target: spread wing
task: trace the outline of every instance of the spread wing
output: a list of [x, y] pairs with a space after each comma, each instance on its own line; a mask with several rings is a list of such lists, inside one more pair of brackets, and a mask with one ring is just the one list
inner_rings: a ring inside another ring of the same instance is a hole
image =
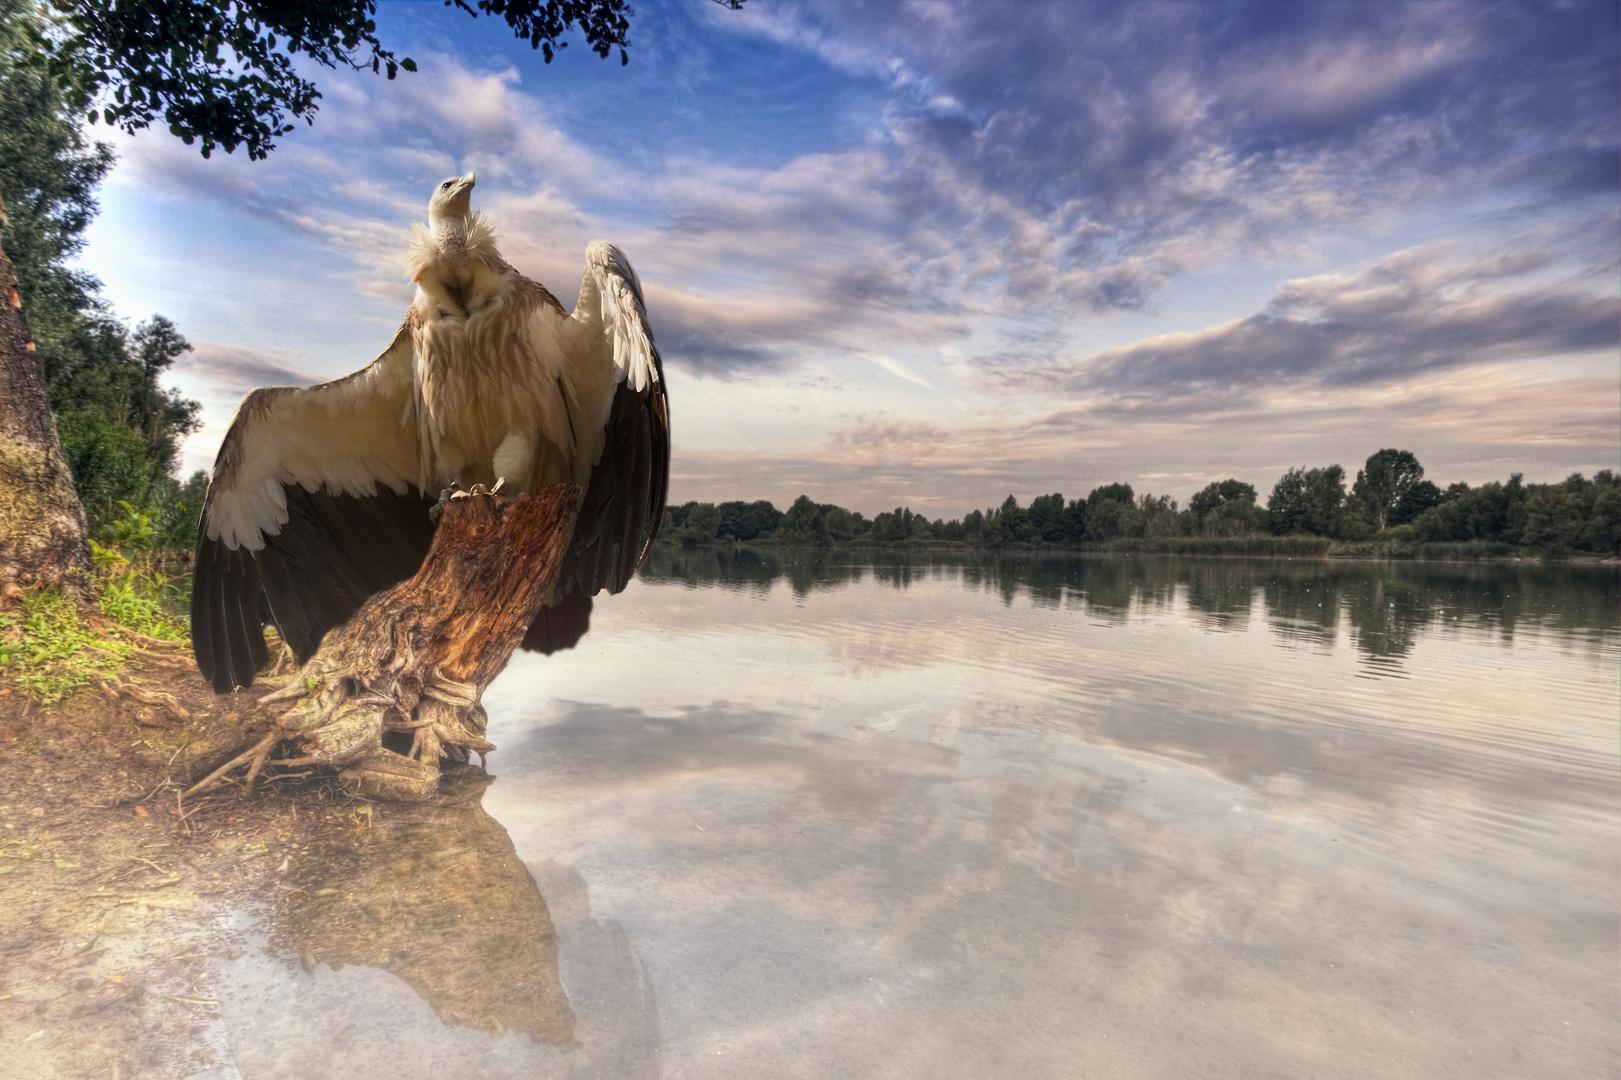
[[615, 246], [599, 241], [588, 246], [580, 301], [570, 319], [577, 331], [563, 339], [571, 381], [578, 387], [600, 379], [605, 392], [597, 396], [599, 414], [586, 419], [601, 430], [600, 453], [591, 470], [572, 543], [557, 588], [561, 594], [577, 589], [588, 597], [605, 588], [612, 594], [622, 590], [641, 565], [661, 525], [667, 495], [670, 451], [668, 403], [661, 361], [648, 321], [640, 282], [625, 256]]
[[434, 529], [426, 513], [431, 503], [418, 489], [419, 456], [413, 410], [412, 345], [408, 327], [402, 326], [387, 349], [370, 366], [345, 378], [305, 389], [273, 388], [253, 391], [239, 408], [216, 460], [200, 525], [192, 594], [192, 637], [199, 668], [219, 693], [250, 684], [267, 657], [262, 630], [272, 621], [302, 662], [313, 654], [326, 630], [344, 622], [369, 595], [414, 574], [430, 545]]

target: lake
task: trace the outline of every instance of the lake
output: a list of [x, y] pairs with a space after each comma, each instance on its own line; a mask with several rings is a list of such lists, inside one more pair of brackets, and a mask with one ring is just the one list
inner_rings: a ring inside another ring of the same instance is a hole
[[1614, 1077], [1620, 1069], [1618, 735], [1621, 713], [1621, 582], [1614, 567], [688, 551], [659, 549], [641, 579], [597, 606], [590, 635], [571, 653], [518, 656], [487, 696], [494, 781], [468, 769], [427, 807], [378, 811], [395, 828], [387, 845], [291, 865], [288, 893], [237, 921], [243, 940], [268, 946], [218, 970], [225, 1040], [243, 1076], [808, 1078], [1285, 1077]]

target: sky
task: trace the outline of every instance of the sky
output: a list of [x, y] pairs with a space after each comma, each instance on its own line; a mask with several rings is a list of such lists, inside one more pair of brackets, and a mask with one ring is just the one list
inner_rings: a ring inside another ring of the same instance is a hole
[[310, 384], [363, 367], [390, 339], [413, 295], [402, 265], [406, 238], [438, 180], [470, 169], [508, 260], [573, 306], [587, 241], [614, 241], [637, 267], [666, 369], [673, 423], [671, 501], [769, 498], [783, 508], [801, 493], [871, 514], [903, 504], [934, 518], [1055, 491], [1074, 498], [1113, 480], [1179, 499], [1230, 475], [1268, 491], [1288, 467], [1360, 463], [1383, 446], [1413, 450], [1434, 481], [1547, 480], [1621, 465], [1621, 12], [1615, 3], [809, 3], [752, 0], [738, 13], [701, 0], [641, 0], [631, 25], [630, 65], [597, 59], [578, 40], [549, 66], [494, 19], [475, 20], [435, 2], [380, 4], [379, 37], [420, 69], [397, 78], [315, 69], [321, 112], [259, 163], [239, 154], [205, 160], [160, 129], [112, 140], [118, 156], [82, 258], [122, 317], [170, 316], [196, 346], [174, 368], [174, 385], [204, 403], [205, 426], [185, 444], [186, 469], [208, 466], [239, 399], [254, 386]]

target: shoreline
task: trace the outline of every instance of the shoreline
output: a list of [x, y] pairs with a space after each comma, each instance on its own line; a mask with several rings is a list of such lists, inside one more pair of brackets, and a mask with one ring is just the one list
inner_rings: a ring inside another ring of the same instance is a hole
[[13, 681], [0, 690], [0, 1010], [0, 1075], [55, 1079], [82, 1076], [211, 1075], [231, 1060], [223, 1041], [218, 996], [209, 990], [223, 967], [243, 956], [230, 915], [272, 897], [292, 855], [333, 830], [351, 828], [350, 815], [368, 801], [347, 796], [332, 777], [266, 781], [253, 798], [230, 786], [183, 801], [184, 788], [255, 741], [265, 726], [253, 695], [215, 695], [197, 673], [189, 648], [138, 649], [126, 662], [118, 682], [154, 697], [167, 694], [173, 706], [144, 704], [110, 689], [79, 687], [54, 704], [42, 705]]
[[[1586, 553], [1552, 556], [1527, 551], [1491, 553], [1432, 551], [1419, 552], [1373, 548], [1363, 542], [1345, 543], [1326, 541], [1318, 551], [1220, 550], [1245, 543], [1216, 540], [1205, 543], [1184, 538], [1171, 543], [1132, 540], [1080, 546], [1015, 544], [998, 547], [974, 545], [958, 541], [907, 541], [896, 543], [873, 543], [841, 542], [826, 546], [776, 543], [769, 541], [737, 541], [688, 545], [660, 541], [654, 549], [693, 551], [814, 552], [911, 553], [929, 554], [942, 553], [1001, 557], [1024, 556], [1123, 556], [1144, 555], [1160, 557], [1342, 562], [1531, 564], [1541, 566], [1621, 566], [1621, 557]], [[1429, 545], [1438, 548], [1466, 548], [1470, 545]]]

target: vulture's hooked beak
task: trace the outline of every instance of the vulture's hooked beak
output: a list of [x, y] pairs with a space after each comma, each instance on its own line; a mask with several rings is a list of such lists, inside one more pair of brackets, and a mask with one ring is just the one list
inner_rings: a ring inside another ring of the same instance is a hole
[[469, 216], [471, 192], [476, 181], [475, 173], [471, 171], [459, 177], [449, 178], [436, 187], [429, 203], [429, 214], [430, 226], [439, 229], [459, 230], [463, 227], [461, 223]]

